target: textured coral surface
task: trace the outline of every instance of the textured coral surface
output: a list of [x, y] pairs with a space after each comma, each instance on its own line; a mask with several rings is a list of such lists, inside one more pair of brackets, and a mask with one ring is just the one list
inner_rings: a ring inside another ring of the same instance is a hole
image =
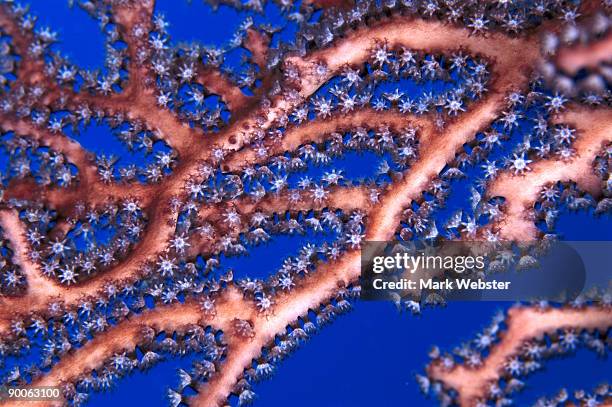
[[[360, 250], [364, 240], [525, 242], [556, 239], [555, 221], [562, 211], [581, 211], [608, 217], [612, 206], [612, 116], [610, 91], [612, 44], [609, 2], [556, 0], [438, 1], [344, 1], [210, 2], [251, 15], [268, 15], [272, 6], [295, 31], [279, 40], [283, 29], [248, 16], [222, 49], [206, 45], [206, 29], [199, 43], [177, 42], [153, 0], [95, 0], [74, 2], [98, 22], [105, 37], [104, 69], [90, 70], [78, 66], [56, 50], [57, 32], [38, 24], [28, 8], [8, 0], [0, 3], [0, 145], [5, 156], [0, 207], [0, 356], [9, 361], [38, 351], [35, 363], [18, 362], [4, 372], [4, 385], [61, 386], [60, 400], [37, 401], [27, 405], [79, 405], [133, 371], [147, 369], [163, 359], [198, 354], [191, 370], [178, 370], [179, 386], [167, 391], [170, 405], [221, 406], [254, 402], [253, 383], [270, 376], [276, 364], [336, 316], [349, 310], [359, 296]], [[525, 303], [511, 307], [473, 341], [448, 354], [434, 346], [431, 363], [415, 379], [436, 404], [469, 406], [506, 405], [544, 361], [584, 346], [604, 356], [610, 346], [611, 296], [582, 296], [567, 304]], [[284, 259], [281, 268], [264, 276], [226, 267], [227, 262], [281, 236], [301, 235], [307, 241], [297, 255]], [[609, 385], [593, 383], [593, 388], [541, 398], [537, 405], [596, 405], [611, 401]], [[93, 152], [84, 145], [90, 131], [117, 139], [138, 161]], [[357, 156], [376, 156], [380, 166], [362, 177], [337, 169], [337, 161]], [[470, 205], [449, 215], [444, 210], [460, 181], [470, 186]], [[419, 313], [424, 303], [399, 299], [397, 308]], [[10, 399], [1, 405], [24, 405]], [[326, 236], [312, 244], [311, 236]], [[231, 67], [226, 60], [241, 59]]]

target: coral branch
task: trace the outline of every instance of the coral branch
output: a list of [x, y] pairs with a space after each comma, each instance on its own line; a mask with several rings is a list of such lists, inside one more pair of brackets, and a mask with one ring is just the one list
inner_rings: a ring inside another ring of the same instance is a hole
[[246, 367], [260, 355], [262, 348], [270, 343], [277, 334], [283, 332], [290, 323], [305, 315], [310, 309], [317, 309], [320, 304], [325, 304], [337, 294], [337, 289], [358, 277], [360, 270], [360, 255], [355, 251], [344, 256], [338, 261], [325, 264], [314, 274], [304, 279], [297, 288], [290, 293], [281, 296], [276, 300], [284, 306], [276, 308], [272, 315], [255, 314], [254, 318], [250, 320], [253, 326], [254, 336], [248, 340], [236, 338], [228, 343], [229, 354], [218, 375], [213, 377], [211, 381], [198, 388], [199, 394], [189, 401], [193, 405], [217, 406], [223, 404]]
[[195, 81], [204, 86], [210, 93], [218, 95], [226, 102], [232, 111], [237, 111], [244, 107], [250, 98], [242, 92], [240, 88], [235, 84], [225, 75], [217, 69], [210, 67], [205, 67], [199, 66]]
[[612, 320], [612, 312], [609, 308], [594, 306], [581, 309], [574, 309], [570, 308], [541, 310], [531, 307], [518, 307], [510, 309], [506, 321], [507, 329], [502, 335], [499, 343], [493, 346], [488, 356], [480, 366], [473, 368], [459, 365], [447, 370], [440, 361], [433, 362], [428, 368], [428, 373], [433, 380], [442, 382], [445, 386], [455, 389], [459, 394], [459, 401], [461, 406], [473, 406], [480, 400], [486, 400], [489, 396], [489, 385], [498, 382], [509, 359], [518, 353], [528, 341], [541, 338], [547, 334], [552, 334], [559, 330], [566, 329], [572, 329], [578, 331], [608, 330]]
[[572, 76], [582, 69], [587, 68], [596, 68], [603, 63], [612, 63], [612, 33], [609, 33], [603, 38], [594, 42], [593, 44], [581, 44], [571, 47], [567, 47], [560, 50], [556, 57], [556, 62], [559, 67]]
[[144, 0], [140, 1], [131, 1], [120, 3], [113, 8], [112, 12], [121, 33], [127, 44], [129, 58], [128, 69], [130, 76], [128, 88], [128, 93], [148, 82], [150, 73], [146, 68], [148, 65], [142, 63], [146, 57], [146, 44], [148, 40], [147, 33], [151, 32], [152, 22], [152, 17], [155, 4], [155, 0]]
[[44, 61], [41, 55], [36, 55], [30, 47], [34, 42], [34, 35], [32, 31], [32, 27], [24, 23], [23, 15], [12, 10], [10, 4], [5, 3], [0, 6], [0, 27], [3, 32], [12, 37], [12, 43], [18, 55], [22, 58], [18, 65], [16, 75], [17, 79], [22, 82], [32, 84], [45, 80], [44, 67]]
[[269, 47], [270, 39], [268, 35], [252, 28], [247, 30], [245, 39], [243, 41], [243, 47], [250, 51], [251, 55], [251, 59], [262, 69], [266, 68], [267, 56]]
[[57, 284], [49, 285], [51, 289], [33, 291], [27, 296], [8, 299], [0, 299], [3, 311], [0, 315], [0, 331], [7, 331], [16, 314], [24, 315], [31, 312], [44, 312], [52, 301], [59, 301], [66, 306], [74, 306], [84, 298], [97, 296], [104, 292], [105, 286], [112, 282], [120, 282], [127, 284], [137, 280], [143, 272], [144, 262], [149, 259], [153, 260], [165, 245], [174, 231], [174, 223], [169, 223], [163, 213], [152, 213], [152, 222], [151, 226], [155, 233], [147, 233], [143, 240], [138, 244], [138, 249], [119, 264], [102, 274], [98, 274], [78, 285], [69, 287]]
[[13, 262], [21, 268], [27, 278], [28, 284], [28, 293], [34, 296], [42, 294], [52, 296], [58, 295], [61, 291], [57, 285], [41, 274], [39, 265], [30, 259], [28, 253], [30, 246], [25, 238], [25, 229], [15, 210], [0, 210], [0, 225], [4, 235], [11, 243], [11, 245], [14, 249], [14, 255]]
[[508, 170], [495, 179], [489, 187], [487, 192], [490, 197], [502, 196], [506, 198], [504, 216], [495, 227], [499, 228], [500, 237], [509, 240], [522, 240], [526, 241], [535, 239], [538, 233], [531, 214], [535, 203], [540, 198], [539, 194], [544, 186], [560, 181], [564, 182], [571, 181], [576, 182], [581, 189], [596, 197], [601, 193], [601, 179], [594, 173], [593, 166], [595, 157], [600, 153], [606, 141], [612, 140], [612, 111], [608, 109], [602, 109], [594, 110], [586, 108], [574, 108], [559, 116], [556, 120], [561, 123], [565, 123], [577, 129], [580, 135], [572, 146], [576, 152], [574, 157], [565, 161], [557, 159], [547, 159], [536, 162], [526, 175], [516, 175]]
[[[310, 121], [306, 124], [289, 128], [280, 140], [273, 140], [266, 146], [268, 155], [272, 156], [286, 152], [296, 151], [299, 146], [309, 143], [321, 143], [331, 136], [351, 129], [379, 127], [387, 126], [393, 129], [398, 130], [411, 125], [422, 130], [426, 135], [433, 130], [433, 120], [428, 117], [408, 115], [393, 111], [376, 112], [372, 109], [364, 108], [349, 114], [334, 116], [327, 119]], [[263, 159], [256, 156], [256, 151], [244, 149], [229, 155], [224, 164], [227, 171], [233, 172], [242, 170], [248, 166], [260, 163]]]

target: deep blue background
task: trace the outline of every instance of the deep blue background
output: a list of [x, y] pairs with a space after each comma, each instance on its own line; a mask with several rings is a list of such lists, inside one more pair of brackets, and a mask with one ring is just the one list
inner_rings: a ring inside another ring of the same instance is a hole
[[[493, 303], [455, 303], [446, 308], [428, 309], [419, 317], [398, 313], [390, 303], [358, 303], [353, 311], [325, 328], [298, 351], [280, 364], [274, 377], [255, 386], [259, 406], [428, 406], [436, 403], [421, 396], [413, 378], [414, 373], [422, 373], [431, 344], [437, 344], [447, 351], [473, 337], [475, 333], [489, 323], [495, 311], [510, 305]], [[65, 1], [31, 0], [32, 8], [39, 16], [39, 24], [48, 25], [59, 31], [61, 42], [57, 49], [82, 66], [92, 69], [102, 68], [104, 48], [103, 38], [96, 22], [78, 8], [69, 9]], [[235, 11], [222, 7], [215, 16], [207, 6], [196, 0], [191, 5], [182, 0], [162, 0], [158, 7], [168, 18], [171, 24], [169, 29], [174, 40], [199, 40], [205, 44], [223, 44], [243, 20]], [[562, 387], [590, 389], [594, 383], [609, 377], [610, 364], [597, 359], [590, 351], [580, 351], [576, 357], [548, 362], [545, 369], [531, 376], [526, 389], [516, 399], [516, 405], [530, 405], [539, 395], [552, 394]], [[90, 406], [167, 405], [165, 394], [167, 387], [177, 384], [176, 367], [190, 368], [191, 357], [162, 363], [146, 373], [136, 373], [120, 381], [111, 392], [91, 395]], [[589, 213], [563, 214], [558, 224], [566, 239], [575, 240], [611, 239], [610, 217], [596, 219]], [[281, 238], [272, 244], [255, 249], [247, 260], [231, 260], [231, 266], [243, 271], [255, 268], [266, 274], [272, 272], [284, 257], [295, 253], [298, 247], [292, 238]], [[98, 146], [83, 142], [91, 150], [125, 154], [120, 145], [109, 136], [100, 138]], [[358, 160], [343, 163], [346, 172], [358, 170], [364, 163]], [[276, 18], [274, 8], [268, 6], [267, 15]]]

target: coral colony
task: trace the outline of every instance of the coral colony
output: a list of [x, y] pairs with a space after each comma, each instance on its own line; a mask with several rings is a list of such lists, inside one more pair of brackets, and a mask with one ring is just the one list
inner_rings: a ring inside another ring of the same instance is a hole
[[[161, 360], [192, 353], [199, 354], [191, 369], [178, 370], [179, 384], [167, 392], [170, 405], [220, 406], [255, 402], [254, 382], [271, 376], [277, 364], [338, 315], [348, 311], [359, 295], [360, 248], [365, 240], [467, 239], [491, 242], [554, 238], [555, 219], [561, 210], [592, 208], [597, 215], [612, 209], [612, 146], [610, 1], [524, 0], [384, 0], [380, 1], [306, 0], [298, 4], [283, 0], [274, 5], [298, 28], [292, 40], [275, 42], [276, 28], [247, 19], [225, 49], [173, 42], [165, 16], [154, 12], [154, 0], [86, 0], [75, 3], [99, 22], [106, 37], [105, 69], [93, 72], [80, 68], [56, 51], [57, 33], [39, 25], [28, 7], [12, 1], [0, 2], [0, 112], [1, 142], [8, 161], [4, 171], [1, 204], [0, 323], [2, 359], [29, 354], [35, 341], [41, 342], [40, 359], [11, 367], [1, 379], [8, 386], [60, 386], [60, 398], [27, 405], [79, 405], [133, 372], [149, 368]], [[603, 355], [610, 345], [611, 297], [604, 295], [598, 301], [583, 296], [563, 306], [545, 302], [516, 304], [471, 341], [450, 353], [434, 347], [431, 362], [415, 379], [436, 404], [472, 406], [508, 405], [530, 374], [551, 359], [583, 345]], [[320, 245], [307, 244], [266, 279], [240, 278], [221, 267], [223, 258], [242, 255], [276, 236], [327, 232], [333, 239]], [[92, 154], [79, 144], [79, 133], [102, 123], [129, 148], [151, 153], [145, 166], [125, 165], [112, 156]], [[354, 181], [333, 168], [316, 179], [305, 176], [292, 184], [293, 174], [353, 152], [368, 152], [386, 158], [374, 176]], [[435, 217], [451, 194], [451, 182], [474, 170], [481, 172], [472, 189], [472, 207], [443, 220]], [[545, 396], [538, 405], [596, 405], [610, 401], [610, 387], [594, 383], [591, 389]], [[223, 68], [224, 53], [236, 48], [249, 50], [238, 71]], [[258, 0], [221, 2], [238, 10], [260, 13], [266, 5]], [[442, 92], [403, 91], [404, 81], [419, 84], [441, 82]], [[419, 313], [422, 304], [408, 300], [400, 306]], [[24, 405], [25, 401], [5, 400], [2, 405]]]

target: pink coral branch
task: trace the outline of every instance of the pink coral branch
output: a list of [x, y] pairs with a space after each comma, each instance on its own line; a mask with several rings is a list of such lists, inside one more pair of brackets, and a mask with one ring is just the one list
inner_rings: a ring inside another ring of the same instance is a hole
[[601, 180], [593, 171], [593, 164], [595, 157], [599, 154], [606, 143], [612, 140], [612, 109], [602, 109], [574, 108], [559, 116], [556, 120], [561, 123], [565, 123], [578, 130], [579, 134], [578, 138], [572, 146], [575, 150], [575, 156], [566, 161], [552, 158], [538, 161], [534, 164], [529, 172], [524, 175], [515, 175], [509, 170], [497, 177], [489, 186], [488, 193], [490, 197], [502, 196], [506, 198], [504, 215], [494, 227], [499, 229], [500, 237], [512, 241], [527, 241], [536, 239], [538, 234], [532, 215], [534, 205], [540, 198], [539, 194], [544, 186], [558, 182], [564, 182], [571, 181], [576, 182], [581, 189], [596, 197], [600, 195], [602, 187]]
[[501, 377], [509, 359], [519, 353], [524, 345], [530, 340], [541, 339], [544, 335], [551, 334], [564, 329], [572, 329], [578, 331], [605, 331], [611, 326], [612, 312], [608, 307], [591, 306], [585, 309], [574, 309], [570, 308], [539, 310], [533, 307], [517, 307], [510, 309], [506, 322], [507, 328], [501, 336], [500, 342], [493, 346], [489, 354], [480, 366], [473, 368], [463, 365], [459, 365], [447, 370], [439, 360], [428, 366], [428, 374], [433, 380], [442, 382], [445, 386], [455, 389], [459, 394], [459, 402], [461, 406], [473, 406], [480, 400], [486, 400], [489, 396], [489, 385], [497, 383]]

